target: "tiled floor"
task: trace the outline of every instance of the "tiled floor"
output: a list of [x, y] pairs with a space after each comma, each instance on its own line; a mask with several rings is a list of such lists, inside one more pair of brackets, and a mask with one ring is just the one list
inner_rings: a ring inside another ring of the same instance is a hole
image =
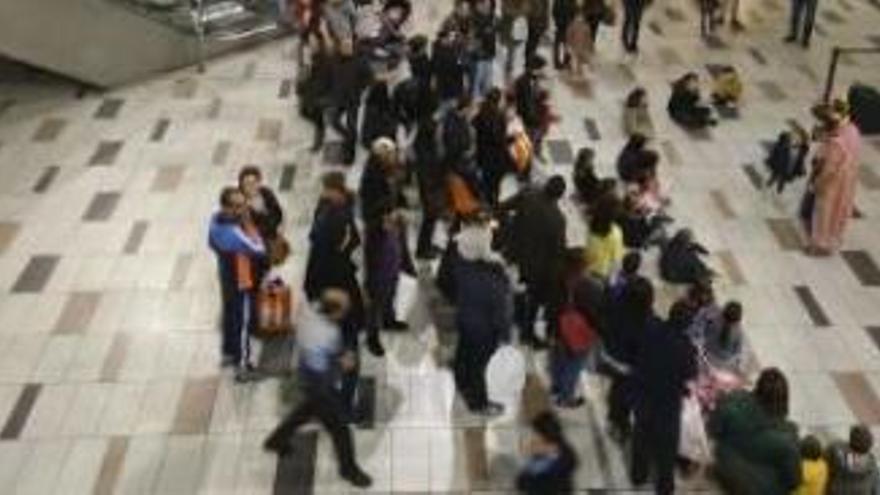
[[[214, 260], [205, 243], [205, 227], [220, 187], [233, 181], [240, 165], [258, 163], [286, 206], [285, 231], [301, 264], [307, 248], [305, 235], [324, 158], [309, 155], [310, 129], [298, 116], [292, 94], [294, 43], [284, 40], [211, 62], [205, 75], [186, 70], [100, 95], [63, 87], [4, 87], [0, 103], [0, 473], [4, 493], [333, 494], [350, 491], [337, 479], [327, 436], [305, 433], [296, 439], [298, 456], [280, 463], [259, 449], [262, 438], [284, 412], [278, 379], [242, 387], [218, 370], [216, 322], [218, 307]], [[791, 378], [793, 415], [808, 430], [837, 435], [856, 419], [880, 428], [880, 194], [880, 139], [867, 143], [857, 203], [862, 216], [853, 222], [842, 255], [821, 261], [801, 255], [795, 217], [799, 186], [778, 197], [761, 189], [763, 146], [791, 117], [806, 122], [808, 105], [819, 96], [831, 45], [870, 45], [880, 10], [868, 0], [829, 0], [819, 18], [822, 30], [810, 52], [780, 43], [787, 9], [782, 0], [765, 3], [742, 2], [747, 33], [720, 32], [723, 42], [707, 47], [697, 39], [697, 16], [691, 3], [680, 1], [648, 11], [640, 59], [622, 57], [614, 30], [603, 29], [588, 83], [555, 82], [553, 95], [563, 119], [547, 145], [551, 161], [543, 171], [568, 174], [577, 149], [588, 144], [598, 151], [600, 170], [609, 175], [623, 140], [618, 114], [623, 97], [636, 83], [648, 88], [663, 161], [661, 171], [678, 224], [693, 227], [712, 252], [722, 297], [743, 300], [749, 344], [759, 364], [781, 366]], [[388, 360], [366, 359], [364, 388], [373, 422], [355, 433], [360, 458], [377, 481], [372, 493], [510, 493], [523, 435], [522, 418], [547, 404], [542, 356], [528, 356], [531, 369], [523, 399], [503, 418], [487, 424], [465, 413], [442, 362], [449, 356], [450, 335], [436, 327], [449, 316], [436, 312], [430, 287], [420, 284], [409, 335], [388, 337]], [[663, 111], [669, 82], [683, 72], [721, 63], [734, 63], [748, 80], [745, 108], [707, 135], [690, 135], [669, 124]], [[581, 488], [629, 492], [621, 450], [605, 433], [601, 382], [585, 376], [589, 407], [563, 414], [570, 436], [584, 459], [577, 479]], [[850, 57], [839, 71], [840, 82], [880, 80], [873, 57]], [[419, 26], [434, 24], [449, 2], [417, 0]], [[582, 244], [584, 230], [569, 204], [571, 244]], [[712, 489], [699, 477], [684, 483], [688, 490]], [[661, 289], [666, 304], [675, 290]]]

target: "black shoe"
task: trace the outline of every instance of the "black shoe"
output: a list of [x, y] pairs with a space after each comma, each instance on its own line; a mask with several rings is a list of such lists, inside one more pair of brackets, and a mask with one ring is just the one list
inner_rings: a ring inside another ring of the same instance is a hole
[[379, 338], [377, 337], [369, 337], [367, 340], [367, 348], [370, 353], [374, 356], [380, 358], [385, 356], [385, 350]]
[[580, 407], [585, 404], [585, 399], [581, 396], [565, 399], [558, 399], [555, 401], [555, 405], [560, 408], [569, 409], [575, 409]]
[[386, 322], [383, 326], [385, 330], [392, 331], [401, 332], [409, 330], [409, 325], [405, 322], [397, 320], [391, 320], [393, 321]]
[[810, 40], [806, 39], [805, 39], [801, 41], [801, 44], [804, 49], [805, 47], [805, 49], [810, 47]]
[[541, 339], [536, 336], [532, 336], [528, 337], [524, 337], [522, 340], [522, 343], [530, 347], [534, 350], [543, 350], [549, 347], [548, 343], [544, 340]]
[[489, 402], [484, 406], [471, 411], [475, 414], [486, 417], [490, 418], [497, 417], [503, 415], [504, 411], [503, 405], [493, 402]]
[[788, 35], [790, 36], [785, 37], [783, 41], [786, 43], [792, 43], [796, 41], [796, 36], [792, 35]]
[[340, 471], [340, 477], [346, 480], [357, 488], [367, 488], [371, 486], [373, 482], [371, 477], [358, 467], [356, 467], [349, 470]]
[[442, 253], [442, 249], [436, 246], [432, 246], [425, 250], [421, 250], [416, 253], [415, 257], [420, 260], [428, 261], [433, 260], [439, 257]]
[[286, 456], [290, 454], [292, 450], [292, 448], [289, 442], [280, 441], [274, 438], [270, 437], [264, 442], [263, 447], [264, 451], [272, 452], [282, 457]]

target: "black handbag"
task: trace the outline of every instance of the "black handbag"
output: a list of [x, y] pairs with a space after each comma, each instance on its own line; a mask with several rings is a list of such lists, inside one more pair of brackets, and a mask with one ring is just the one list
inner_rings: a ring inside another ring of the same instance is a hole
[[816, 196], [815, 192], [812, 187], [808, 187], [803, 196], [799, 208], [799, 217], [802, 222], [805, 229], [809, 234], [811, 230], [812, 219], [815, 208]]

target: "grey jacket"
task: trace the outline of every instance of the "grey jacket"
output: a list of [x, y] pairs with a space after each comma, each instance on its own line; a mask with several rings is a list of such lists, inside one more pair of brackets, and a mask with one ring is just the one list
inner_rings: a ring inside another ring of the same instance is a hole
[[842, 441], [829, 446], [827, 453], [827, 458], [829, 466], [829, 482], [827, 490], [827, 495], [880, 495], [880, 481], [876, 459], [873, 454], [858, 456], [852, 453], [848, 445]]

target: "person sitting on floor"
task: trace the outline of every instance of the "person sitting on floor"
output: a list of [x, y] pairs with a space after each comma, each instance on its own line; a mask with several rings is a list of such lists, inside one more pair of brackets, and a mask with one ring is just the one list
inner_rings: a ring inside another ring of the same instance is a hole
[[713, 76], [713, 85], [712, 98], [715, 105], [731, 108], [738, 108], [743, 94], [743, 83], [738, 73], [734, 67], [729, 65], [723, 67], [718, 73]]
[[828, 449], [826, 455], [829, 465], [830, 477], [826, 494], [831, 495], [873, 495], [880, 492], [880, 477], [875, 456], [871, 452], [873, 445], [873, 436], [870, 429], [862, 424], [851, 427], [848, 443], [838, 442], [831, 445]]
[[712, 110], [701, 102], [699, 79], [697, 73], [689, 72], [673, 83], [671, 95], [667, 107], [668, 112], [673, 121], [685, 128], [694, 130], [716, 125], [717, 121], [712, 115]]
[[640, 87], [633, 90], [626, 98], [623, 113], [623, 128], [626, 135], [630, 137], [639, 134], [649, 139], [655, 137], [655, 132], [654, 125], [650, 116], [647, 98], [647, 91]]
[[706, 266], [700, 256], [709, 254], [707, 249], [694, 240], [693, 232], [689, 229], [680, 229], [671, 240], [661, 248], [660, 269], [661, 277], [666, 281], [671, 283], [690, 284], [706, 281], [713, 276], [712, 270]]

